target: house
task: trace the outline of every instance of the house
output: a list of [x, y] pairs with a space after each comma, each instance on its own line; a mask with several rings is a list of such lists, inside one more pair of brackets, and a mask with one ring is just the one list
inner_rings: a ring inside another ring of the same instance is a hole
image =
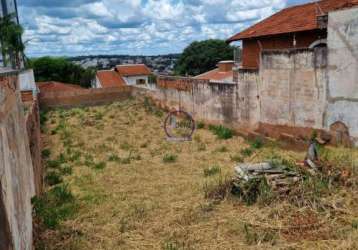
[[193, 78], [203, 80], [209, 80], [212, 82], [217, 82], [232, 83], [233, 81], [233, 71], [234, 61], [220, 61], [217, 66], [217, 68], [210, 71], [204, 73]]
[[284, 9], [262, 21], [235, 35], [227, 40], [229, 42], [242, 41], [242, 63], [241, 67], [245, 69], [258, 69], [260, 64], [260, 55], [263, 50], [285, 49], [304, 48], [313, 48], [319, 46], [326, 46], [327, 32], [327, 13], [329, 12], [352, 7], [358, 4], [358, 0], [323, 0], [321, 1], [295, 6]]
[[116, 71], [112, 70], [100, 70], [102, 71], [97, 71], [95, 85], [94, 87], [97, 88], [108, 88], [124, 86], [126, 85], [126, 83], [123, 79]]
[[126, 64], [122, 65], [118, 65], [112, 70], [105, 70], [97, 71], [94, 88], [110, 88], [123, 86], [130, 85], [134, 85], [139, 86], [148, 87], [149, 83], [149, 76], [153, 74], [150, 69], [146, 65], [142, 64]]
[[149, 83], [149, 76], [152, 74], [150, 69], [144, 64], [127, 64], [125, 65], [120, 65], [116, 66], [115, 70], [123, 79], [126, 83], [128, 85], [148, 85]]

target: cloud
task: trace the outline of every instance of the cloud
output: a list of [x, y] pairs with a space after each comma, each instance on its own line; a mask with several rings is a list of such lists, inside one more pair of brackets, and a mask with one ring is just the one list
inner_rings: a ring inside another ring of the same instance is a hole
[[202, 40], [212, 38], [225, 39], [245, 28], [287, 6], [308, 1], [302, 0], [70, 0], [24, 0], [19, 2], [19, 12], [20, 20], [25, 29], [24, 39], [27, 43], [27, 54], [31, 56], [54, 55], [114, 54], [158, 54], [179, 52], [194, 40]]

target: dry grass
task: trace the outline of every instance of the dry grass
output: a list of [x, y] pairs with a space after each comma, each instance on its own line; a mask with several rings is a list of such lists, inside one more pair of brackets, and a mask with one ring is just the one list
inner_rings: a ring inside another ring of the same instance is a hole
[[[73, 174], [62, 178], [68, 183], [79, 205], [76, 215], [63, 221], [56, 230], [45, 230], [41, 237], [46, 249], [227, 249], [306, 249], [310, 248], [323, 249], [356, 249], [358, 240], [357, 177], [351, 170], [350, 183], [332, 188], [317, 201], [300, 206], [288, 199], [271, 201], [268, 206], [263, 203], [247, 206], [227, 190], [227, 180], [232, 177], [234, 161], [257, 162], [269, 159], [274, 155], [292, 162], [304, 159], [304, 153], [283, 150], [273, 145], [267, 145], [248, 155], [239, 153], [251, 145], [238, 136], [227, 140], [220, 140], [207, 129], [198, 129], [192, 142], [176, 143], [166, 141], [162, 126], [163, 118], [145, 108], [141, 102], [134, 99], [106, 106], [80, 109], [49, 111], [46, 129], [46, 146], [51, 152], [51, 160], [55, 159], [62, 153], [73, 170]], [[340, 166], [352, 169], [357, 163], [358, 156], [357, 151], [331, 150], [327, 157], [338, 158], [343, 154], [348, 155], [351, 160], [342, 159], [347, 162]], [[162, 160], [169, 156], [174, 156], [175, 160]], [[215, 198], [205, 198], [214, 193]]]

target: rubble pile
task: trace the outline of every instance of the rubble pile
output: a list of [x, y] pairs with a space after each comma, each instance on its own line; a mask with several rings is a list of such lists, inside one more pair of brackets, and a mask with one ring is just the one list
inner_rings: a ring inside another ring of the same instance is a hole
[[269, 185], [272, 191], [281, 194], [285, 194], [289, 192], [291, 186], [297, 183], [302, 179], [299, 173], [295, 172], [288, 168], [284, 166], [277, 166], [271, 163], [259, 163], [257, 164], [240, 164], [235, 167], [235, 176], [233, 182], [234, 187], [240, 189], [243, 183], [253, 182], [252, 181], [265, 179], [267, 184]]

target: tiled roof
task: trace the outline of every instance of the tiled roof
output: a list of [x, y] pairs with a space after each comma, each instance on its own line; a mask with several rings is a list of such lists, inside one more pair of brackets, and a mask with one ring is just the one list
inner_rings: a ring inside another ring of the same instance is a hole
[[38, 82], [36, 83], [41, 92], [44, 91], [71, 91], [76, 90], [83, 89], [81, 86], [72, 84], [57, 82], [52, 81], [50, 82]]
[[221, 71], [220, 72], [218, 68], [215, 69], [202, 74], [195, 77], [193, 78], [197, 79], [215, 81], [232, 82], [233, 80], [233, 71], [224, 71], [226, 72]]
[[116, 71], [122, 76], [133, 76], [146, 75], [150, 75], [151, 73], [151, 71], [146, 65], [142, 64], [134, 64], [130, 65], [120, 65], [116, 66]]
[[340, 9], [347, 8], [358, 5], [358, 0], [324, 0], [316, 2], [300, 5], [284, 9], [264, 20], [235, 35], [226, 41], [230, 42], [250, 38], [296, 32], [312, 30], [318, 29], [317, 16], [327, 14], [328, 12]]
[[126, 84], [122, 77], [115, 71], [113, 70], [104, 70], [100, 71], [97, 71], [97, 77], [101, 84], [102, 88], [107, 88], [114, 87], [125, 86]]

